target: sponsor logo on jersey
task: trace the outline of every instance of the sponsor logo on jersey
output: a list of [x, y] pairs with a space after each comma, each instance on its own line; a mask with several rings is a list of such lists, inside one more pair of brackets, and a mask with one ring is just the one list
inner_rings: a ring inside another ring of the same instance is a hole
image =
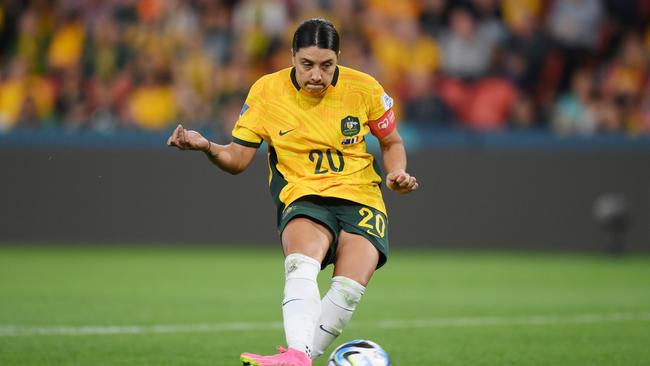
[[341, 120], [341, 131], [344, 136], [352, 136], [356, 135], [360, 132], [361, 128], [360, 127], [360, 123], [358, 118], [353, 116], [347, 116]]
[[356, 137], [348, 138], [344, 138], [341, 142], [342, 145], [350, 145], [356, 143], [360, 141], [360, 137], [358, 136], [354, 136]]
[[239, 116], [242, 116], [249, 108], [248, 104], [244, 103], [244, 104], [240, 112]]
[[394, 102], [392, 98], [386, 93], [385, 92], [382, 96], [382, 103], [386, 111], [393, 107]]

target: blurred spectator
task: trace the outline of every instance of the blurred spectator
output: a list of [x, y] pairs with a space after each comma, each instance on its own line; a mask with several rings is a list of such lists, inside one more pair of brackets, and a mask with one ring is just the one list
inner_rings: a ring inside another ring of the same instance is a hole
[[[54, 88], [51, 82], [40, 76], [29, 72], [29, 63], [24, 59], [17, 57], [12, 60], [9, 68], [7, 77], [0, 83], [0, 131], [5, 131], [17, 126], [30, 127], [40, 127], [40, 121], [44, 121], [51, 117], [54, 104]], [[22, 121], [21, 116], [28, 116], [28, 120]]]
[[534, 128], [538, 125], [536, 108], [532, 98], [525, 94], [520, 94], [514, 103], [509, 121], [512, 128], [516, 130], [525, 130]]
[[527, 17], [532, 18], [539, 22], [542, 16], [544, 4], [548, 2], [542, 0], [501, 0], [501, 10], [503, 17], [504, 24], [509, 28], [514, 28], [521, 20], [522, 14], [526, 14]]
[[103, 80], [113, 78], [124, 69], [128, 61], [128, 50], [124, 45], [119, 26], [112, 17], [106, 15], [98, 18], [92, 26], [92, 32], [86, 44], [86, 48], [83, 63], [84, 69], [86, 76], [95, 76]]
[[491, 45], [497, 45], [504, 41], [508, 33], [501, 18], [499, 4], [499, 0], [472, 0], [473, 7], [476, 9], [477, 17], [477, 33], [481, 34]]
[[162, 53], [151, 54], [152, 60], [147, 59], [142, 54], [138, 60], [137, 74], [139, 77], [132, 93], [127, 101], [127, 107], [129, 119], [138, 127], [149, 130], [160, 129], [164, 129], [171, 125], [177, 117], [178, 109], [176, 98], [172, 84], [171, 73], [169, 66]]
[[602, 87], [602, 91], [605, 96], [619, 101], [625, 104], [632, 103], [639, 99], [646, 81], [648, 70], [648, 58], [645, 53], [642, 40], [638, 35], [631, 33], [625, 37], [620, 45], [618, 52], [612, 62], [605, 66]]
[[[562, 70], [558, 59], [552, 57], [548, 37], [540, 30], [539, 20], [527, 6], [513, 7], [510, 11], [511, 32], [503, 43], [500, 66], [505, 76], [514, 83], [519, 90], [527, 97], [521, 100], [526, 102], [526, 110], [529, 102], [533, 104], [531, 108], [535, 113], [535, 118], [537, 122], [548, 119], [546, 111], [552, 108], [556, 89], [559, 84]], [[513, 120], [513, 125], [522, 126]]]
[[407, 83], [409, 86], [405, 99], [406, 100], [403, 111], [403, 116], [406, 121], [422, 127], [450, 127], [453, 120], [453, 116], [448, 106], [436, 94], [434, 74], [426, 71], [408, 73], [408, 78]]
[[62, 17], [61, 22], [55, 29], [48, 52], [48, 61], [50, 66], [56, 69], [73, 68], [78, 68], [82, 56], [85, 37], [85, 28], [81, 21], [79, 15], [75, 10], [67, 13]]
[[111, 132], [122, 126], [120, 112], [117, 107], [122, 104], [119, 100], [124, 98], [124, 91], [127, 89], [129, 82], [123, 78], [108, 79], [95, 78], [90, 84], [88, 90], [88, 120], [87, 127], [93, 130], [101, 132]]
[[543, 33], [539, 31], [537, 20], [527, 9], [521, 8], [513, 12], [511, 22], [511, 33], [504, 42], [505, 59], [504, 64], [506, 75], [520, 88], [529, 92], [533, 92], [538, 88], [548, 52], [547, 41]]
[[211, 75], [213, 71], [212, 60], [203, 47], [203, 39], [200, 33], [191, 33], [183, 41], [187, 49], [181, 56], [177, 58], [174, 64], [174, 79], [176, 82], [176, 92], [179, 109], [179, 116], [183, 121], [187, 121], [199, 123], [205, 123], [209, 118], [210, 110], [209, 105], [213, 87]]
[[224, 2], [218, 1], [205, 1], [201, 8], [200, 23], [201, 28], [205, 41], [205, 49], [215, 63], [220, 64], [225, 63], [230, 56], [230, 50], [233, 45], [233, 34], [231, 24], [232, 11]]
[[364, 0], [365, 4], [368, 9], [368, 11], [386, 15], [393, 18], [398, 18], [406, 20], [417, 21], [420, 9], [420, 1], [416, 0], [403, 0], [399, 1], [387, 0]]
[[[467, 128], [478, 131], [500, 130], [506, 127], [513, 106], [516, 100], [517, 91], [513, 85], [505, 79], [490, 74], [495, 48], [501, 37], [500, 28], [491, 26], [495, 21], [496, 4], [490, 1], [476, 1], [483, 14], [483, 23], [477, 23], [478, 18], [470, 6], [458, 6], [452, 9], [450, 15], [450, 30], [442, 36], [441, 43], [443, 55], [443, 72], [445, 76], [440, 84], [440, 91], [442, 98], [454, 111], [455, 118]], [[480, 26], [486, 27], [483, 31], [479, 31]]]
[[602, 36], [602, 27], [604, 23], [604, 15], [601, 0], [554, 0], [549, 11], [547, 22], [550, 37], [555, 41], [560, 50], [561, 60], [564, 65], [559, 87], [563, 90], [567, 88], [572, 75], [575, 69], [587, 63], [593, 63], [595, 54]]
[[494, 44], [492, 39], [485, 35], [478, 32], [475, 15], [466, 7], [457, 7], [450, 13], [450, 29], [441, 36], [442, 60], [442, 69], [445, 74], [455, 77], [465, 79], [476, 79], [487, 74], [492, 60]]
[[610, 64], [605, 66], [601, 90], [604, 98], [612, 109], [616, 109], [620, 117], [622, 126], [615, 130], [612, 125], [608, 124], [608, 131], [627, 129], [633, 131], [637, 128], [637, 112], [640, 106], [645, 85], [648, 80], [648, 63], [649, 59], [645, 52], [642, 39], [636, 33], [628, 33], [624, 38], [615, 57]]
[[46, 52], [50, 36], [53, 30], [53, 10], [48, 7], [46, 3], [42, 2], [33, 2], [20, 17], [18, 24], [18, 38], [16, 44], [16, 55], [26, 61], [34, 71], [43, 72], [46, 67]]
[[601, 0], [554, 0], [550, 9], [548, 17], [548, 26], [551, 37], [558, 42], [564, 47], [570, 49], [575, 49], [592, 50], [597, 47], [600, 35], [598, 31], [603, 20], [603, 11]]
[[331, 0], [324, 10], [325, 10], [330, 14], [321, 14], [321, 16], [331, 18], [331, 21], [335, 24], [341, 35], [345, 39], [354, 34], [358, 34], [360, 28], [357, 17], [362, 7], [360, 0]]
[[[598, 114], [597, 101], [594, 97], [593, 72], [587, 69], [580, 69], [574, 75], [572, 79], [570, 91], [560, 97], [555, 106], [552, 118], [552, 126], [554, 131], [561, 135], [587, 135], [595, 133], [598, 127], [598, 122], [597, 118]], [[612, 117], [610, 112], [608, 119]]]
[[239, 39], [240, 43], [244, 48], [251, 59], [257, 61], [266, 56], [271, 46], [273, 39], [279, 38], [284, 34], [288, 19], [287, 7], [284, 1], [278, 0], [261, 1], [257, 0], [244, 0], [235, 6], [233, 14], [233, 20], [232, 24]]
[[87, 121], [88, 117], [86, 94], [86, 86], [79, 67], [66, 67], [60, 74], [60, 78], [58, 82], [56, 105], [57, 120], [61, 122], [62, 126], [68, 129], [75, 129], [82, 128]]
[[399, 87], [399, 82], [403, 80], [404, 76], [410, 72], [427, 73], [434, 73], [440, 65], [440, 52], [438, 45], [434, 39], [421, 33], [418, 28], [418, 23], [404, 19], [397, 19], [392, 22], [391, 32], [386, 32], [372, 41], [372, 49], [380, 68], [378, 77], [382, 78], [389, 89], [395, 89]]
[[439, 37], [446, 28], [447, 16], [447, 8], [448, 4], [447, 0], [423, 0], [421, 5], [422, 7], [421, 13], [419, 18], [420, 28], [427, 34], [433, 37]]
[[593, 109], [593, 115], [595, 119], [596, 127], [598, 131], [610, 134], [616, 134], [624, 132], [624, 124], [623, 111], [617, 103], [613, 100], [597, 95], [591, 103], [590, 108]]
[[371, 48], [364, 38], [354, 35], [346, 37], [344, 45], [341, 52], [339, 61], [342, 65], [360, 70], [365, 70], [373, 75], [377, 75], [377, 60], [371, 57], [370, 58]]

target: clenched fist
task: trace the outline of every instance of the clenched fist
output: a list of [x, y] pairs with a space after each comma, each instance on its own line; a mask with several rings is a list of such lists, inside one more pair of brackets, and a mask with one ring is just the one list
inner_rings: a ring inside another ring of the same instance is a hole
[[192, 130], [188, 130], [184, 128], [180, 123], [168, 139], [166, 144], [169, 146], [174, 146], [182, 150], [198, 150], [207, 152], [210, 148], [210, 144], [209, 140], [202, 136], [199, 132]]
[[419, 188], [416, 178], [407, 173], [403, 170], [398, 170], [394, 172], [388, 173], [386, 177], [386, 181], [388, 188], [396, 192], [404, 194], [409, 193]]

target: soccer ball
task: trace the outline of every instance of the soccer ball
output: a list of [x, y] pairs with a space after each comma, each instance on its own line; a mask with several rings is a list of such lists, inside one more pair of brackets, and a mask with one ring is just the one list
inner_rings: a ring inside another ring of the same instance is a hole
[[327, 366], [390, 366], [391, 364], [388, 354], [377, 344], [368, 340], [354, 340], [342, 344], [333, 351], [328, 360]]

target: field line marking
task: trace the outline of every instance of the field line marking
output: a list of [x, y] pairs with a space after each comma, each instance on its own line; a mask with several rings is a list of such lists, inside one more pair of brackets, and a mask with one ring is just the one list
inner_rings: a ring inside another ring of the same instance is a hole
[[[594, 324], [637, 321], [644, 322], [650, 321], [650, 312], [643, 313], [612, 313], [561, 315], [500, 316], [487, 316], [401, 320], [386, 320], [372, 323], [368, 322], [357, 322], [351, 324], [351, 328], [408, 329], [417, 328], [472, 327], [495, 326], [534, 326], [580, 324]], [[0, 324], [0, 337], [12, 337], [42, 335], [79, 336], [90, 335], [150, 334], [201, 333], [241, 331], [282, 330], [282, 322], [232, 322], [230, 323], [166, 325], [84, 326], [33, 326]]]
[[388, 320], [378, 322], [377, 327], [388, 329], [409, 328], [463, 327], [499, 326], [538, 325], [554, 325], [577, 324], [593, 324], [617, 322], [638, 321], [646, 322], [650, 320], [650, 313], [603, 313], [601, 314], [550, 315], [508, 316], [493, 316], [471, 317], [447, 318], [427, 319], [405, 320]]
[[237, 322], [231, 323], [199, 324], [163, 325], [132, 325], [120, 326], [116, 325], [106, 326], [29, 326], [7, 325], [0, 325], [0, 336], [54, 335], [107, 335], [130, 334], [151, 334], [174, 333], [201, 333], [214, 332], [237, 331], [271, 330], [282, 329], [282, 322], [261, 322], [257, 323]]

